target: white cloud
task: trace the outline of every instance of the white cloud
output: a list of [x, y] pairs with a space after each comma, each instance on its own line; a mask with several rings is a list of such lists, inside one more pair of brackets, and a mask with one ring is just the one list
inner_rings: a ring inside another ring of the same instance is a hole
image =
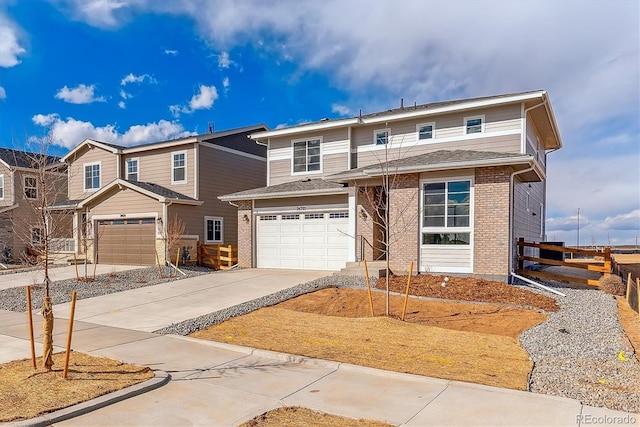
[[5, 16], [3, 16], [0, 10], [0, 67], [8, 68], [19, 64], [20, 62], [18, 57], [27, 51], [21, 45], [18, 38], [18, 30], [14, 23]]
[[120, 97], [124, 99], [128, 99], [133, 97], [133, 96], [122, 89], [121, 89], [119, 93]]
[[109, 28], [116, 27], [121, 24], [121, 20], [116, 15], [120, 12], [124, 12], [128, 6], [132, 5], [136, 1], [102, 0], [70, 0], [57, 3], [67, 8], [71, 13], [74, 18], [85, 22], [91, 25], [102, 28]]
[[218, 59], [218, 64], [219, 68], [229, 68], [232, 62], [230, 59], [228, 52], [223, 52], [219, 54]]
[[230, 81], [228, 77], [225, 77], [223, 80], [222, 85], [226, 92], [230, 86]]
[[105, 97], [94, 97], [95, 85], [88, 85], [81, 84], [74, 88], [70, 88], [66, 85], [58, 91], [54, 98], [60, 99], [66, 102], [74, 104], [86, 104], [94, 102], [105, 102]]
[[343, 105], [337, 104], [333, 104], [332, 107], [332, 112], [336, 113], [342, 116], [348, 116], [352, 115], [352, 110], [347, 107]]
[[90, 122], [81, 121], [70, 117], [62, 120], [58, 114], [51, 114], [45, 115], [39, 114], [32, 117], [32, 121], [36, 124], [47, 128], [55, 140], [55, 144], [70, 149], [76, 146], [86, 138], [127, 146], [132, 146], [145, 143], [161, 141], [192, 135], [194, 133], [185, 131], [181, 123], [162, 120], [157, 122], [132, 126], [123, 133], [120, 133], [115, 125], [96, 126]]
[[0, 87], [0, 99], [5, 99], [6, 97], [6, 93], [5, 89], [1, 86]]
[[169, 49], [165, 49], [164, 52], [167, 55], [174, 56], [178, 55], [179, 51], [177, 50]]
[[123, 101], [119, 101], [118, 106], [120, 107], [118, 108], [125, 109], [126, 107], [126, 103]]
[[199, 92], [192, 97], [187, 106], [181, 105], [171, 105], [169, 108], [174, 117], [178, 117], [181, 113], [185, 113], [189, 114], [201, 109], [210, 109], [218, 97], [218, 93], [215, 86], [199, 85]]
[[146, 80], [149, 84], [156, 84], [157, 80], [152, 76], [148, 74], [136, 75], [131, 73], [121, 79], [120, 86], [124, 86], [131, 83], [138, 83], [138, 84], [142, 83]]

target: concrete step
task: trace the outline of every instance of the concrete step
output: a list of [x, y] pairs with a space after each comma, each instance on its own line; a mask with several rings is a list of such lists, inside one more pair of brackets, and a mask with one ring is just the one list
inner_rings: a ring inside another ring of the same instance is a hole
[[[357, 276], [364, 277], [365, 275], [364, 262], [347, 262], [345, 268], [334, 274], [341, 275]], [[369, 276], [378, 278], [386, 276], [386, 261], [382, 260], [383, 261], [367, 261], [367, 268]]]
[[[71, 257], [67, 258], [67, 264], [70, 265], [80, 265], [85, 263], [85, 257], [83, 256], [79, 256], [77, 257]], [[91, 260], [86, 263], [91, 264]]]

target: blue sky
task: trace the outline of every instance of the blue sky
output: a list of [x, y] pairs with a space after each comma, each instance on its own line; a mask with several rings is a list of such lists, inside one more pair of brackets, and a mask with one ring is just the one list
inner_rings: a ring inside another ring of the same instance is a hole
[[541, 89], [549, 91], [565, 147], [549, 155], [547, 238], [576, 244], [577, 212], [580, 207], [580, 244], [635, 244], [640, 235], [640, 5], [638, 1], [493, 2], [344, 0], [338, 1], [81, 0], [0, 0], [0, 146], [24, 148], [27, 138], [54, 133], [59, 155], [88, 137], [129, 146], [206, 131], [209, 121], [219, 130], [259, 123], [274, 127], [381, 110], [399, 106], [400, 97], [409, 104]]

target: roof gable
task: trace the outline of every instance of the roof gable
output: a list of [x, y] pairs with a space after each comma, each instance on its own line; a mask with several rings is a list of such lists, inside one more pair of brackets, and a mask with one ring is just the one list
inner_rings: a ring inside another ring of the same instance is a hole
[[[41, 156], [41, 154], [6, 148], [0, 148], [0, 161], [10, 168], [15, 167], [30, 169], [34, 169], [34, 158]], [[52, 165], [59, 162], [61, 158], [54, 156], [46, 156], [47, 160], [47, 165]]]

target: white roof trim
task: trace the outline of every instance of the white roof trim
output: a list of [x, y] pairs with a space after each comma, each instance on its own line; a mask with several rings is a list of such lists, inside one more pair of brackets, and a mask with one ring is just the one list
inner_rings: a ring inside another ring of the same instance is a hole
[[164, 197], [132, 184], [122, 179], [116, 179], [83, 200], [77, 204], [78, 208], [83, 208], [85, 205], [109, 191], [116, 186], [121, 187], [126, 187], [151, 198], [155, 199], [161, 203], [169, 202], [182, 204], [199, 205], [203, 204], [203, 201], [192, 200], [176, 199]]
[[93, 145], [97, 147], [101, 148], [114, 154], [116, 154], [120, 151], [118, 149], [105, 144], [99, 141], [92, 140], [92, 139], [87, 138], [84, 140], [73, 149], [60, 159], [61, 162], [66, 162], [69, 158], [83, 147], [87, 145]]
[[15, 204], [13, 205], [0, 208], [0, 213], [2, 213], [10, 211], [18, 207], [19, 205], [17, 204]]
[[324, 195], [347, 194], [349, 193], [349, 187], [342, 187], [344, 188], [326, 189], [306, 190], [283, 192], [278, 192], [272, 193], [237, 196], [230, 195], [218, 196], [218, 199], [222, 201], [251, 200], [258, 200], [280, 198], [284, 198], [300, 196], [308, 196], [312, 195], [315, 196]]
[[359, 118], [351, 118], [347, 119], [328, 120], [324, 122], [277, 129], [270, 131], [260, 132], [248, 135], [253, 140], [287, 135], [305, 132], [309, 132], [351, 125], [359, 123]]

